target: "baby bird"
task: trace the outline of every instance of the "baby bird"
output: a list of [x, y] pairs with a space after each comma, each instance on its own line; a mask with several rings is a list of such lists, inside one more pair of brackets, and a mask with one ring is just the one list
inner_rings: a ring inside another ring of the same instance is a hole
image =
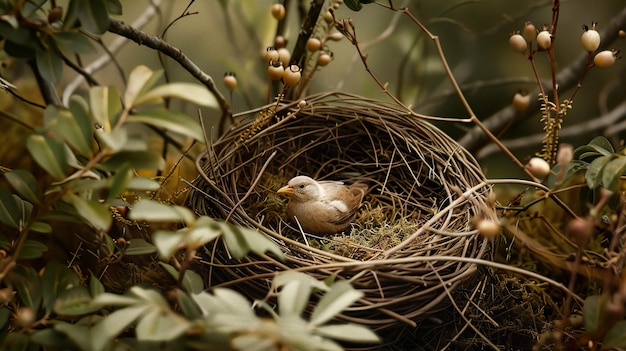
[[289, 220], [300, 225], [305, 232], [320, 234], [335, 234], [346, 230], [355, 217], [368, 188], [368, 184], [357, 182], [351, 185], [345, 185], [341, 182], [329, 181], [318, 181], [306, 176], [296, 176], [289, 181], [287, 185], [280, 188], [277, 193], [288, 196], [287, 213]]

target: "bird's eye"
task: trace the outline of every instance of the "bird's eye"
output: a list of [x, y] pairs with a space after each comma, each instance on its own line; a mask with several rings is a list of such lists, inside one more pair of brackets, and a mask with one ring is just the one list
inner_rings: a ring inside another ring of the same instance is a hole
[[305, 185], [304, 184], [300, 184], [302, 185], [299, 185], [300, 189], [304, 189]]

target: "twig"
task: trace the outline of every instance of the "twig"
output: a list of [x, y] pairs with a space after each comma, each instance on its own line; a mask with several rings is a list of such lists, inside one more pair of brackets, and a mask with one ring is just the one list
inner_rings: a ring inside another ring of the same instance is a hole
[[210, 92], [214, 95], [218, 102], [222, 111], [222, 117], [228, 116], [232, 115], [232, 110], [227, 100], [216, 87], [212, 78], [204, 72], [179, 49], [162, 40], [156, 36], [147, 34], [132, 27], [121, 21], [111, 19], [108, 30], [113, 33], [123, 36], [137, 43], [159, 51], [170, 57], [176, 61], [195, 78], [201, 83], [207, 87]]

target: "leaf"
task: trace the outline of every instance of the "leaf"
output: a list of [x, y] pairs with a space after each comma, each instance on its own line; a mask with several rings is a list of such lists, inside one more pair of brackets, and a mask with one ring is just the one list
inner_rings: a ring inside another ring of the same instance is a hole
[[154, 309], [143, 316], [139, 321], [137, 325], [136, 332], [137, 339], [141, 341], [169, 341], [183, 334], [191, 325], [191, 323], [182, 317], [172, 313], [163, 313], [159, 309]]
[[143, 239], [132, 239], [128, 241], [129, 245], [124, 252], [125, 255], [136, 255], [151, 254], [156, 252], [157, 250], [155, 246], [149, 243]]
[[[612, 145], [609, 141], [609, 140], [602, 136], [598, 136], [596, 137], [590, 141], [588, 145], [592, 146], [596, 146], [599, 148], [595, 149], [606, 155], [607, 154], [615, 153], [615, 151]], [[604, 152], [603, 152], [599, 150], [604, 150]]]
[[618, 190], [618, 187], [620, 180], [621, 175], [626, 171], [626, 156], [618, 156], [606, 164], [602, 170], [602, 183], [605, 188], [615, 191]]
[[189, 227], [180, 230], [178, 231], [184, 234], [184, 241], [189, 249], [196, 249], [218, 238], [223, 233], [215, 225], [215, 221], [206, 216], [202, 216]]
[[165, 166], [165, 161], [160, 155], [151, 152], [137, 151], [122, 151], [124, 152], [119, 152], [114, 155], [101, 164], [101, 167], [105, 170], [110, 171], [114, 171], [125, 166], [130, 166], [136, 170], [143, 169], [163, 169]]
[[0, 185], [0, 222], [1, 222], [10, 227], [15, 229], [19, 228], [21, 214], [16, 201], [9, 190], [4, 187]]
[[128, 167], [123, 167], [117, 171], [113, 176], [109, 178], [111, 182], [107, 196], [107, 203], [113, 200], [116, 198], [123, 192], [127, 189], [127, 185], [132, 177], [133, 179], [133, 174]]
[[313, 310], [310, 321], [310, 325], [318, 326], [330, 320], [345, 309], [351, 305], [357, 300], [363, 296], [363, 293], [356, 290], [346, 281], [343, 280], [335, 282], [329, 291], [325, 293]]
[[591, 162], [586, 171], [585, 178], [590, 189], [594, 189], [601, 184], [602, 180], [602, 170], [608, 162], [609, 162], [613, 159], [614, 155], [611, 154], [597, 158]]
[[[87, 157], [90, 155], [92, 148], [92, 134], [87, 135], [77, 120], [69, 110], [61, 109], [57, 111], [58, 125], [56, 130], [61, 137], [70, 145], [74, 147], [80, 154]], [[49, 105], [49, 108], [54, 105]]]
[[26, 143], [27, 148], [37, 163], [52, 176], [58, 179], [65, 178], [66, 172], [66, 157], [65, 150], [62, 143], [52, 138], [46, 137], [42, 135], [33, 134], [29, 136]]
[[622, 320], [614, 325], [607, 333], [602, 341], [601, 350], [617, 350], [626, 348], [626, 321]]
[[104, 286], [96, 276], [92, 273], [90, 277], [89, 286], [90, 293], [92, 297], [96, 297], [105, 292], [105, 290]]
[[156, 83], [156, 81], [160, 76], [160, 72], [156, 73], [144, 65], [139, 65], [131, 72], [129, 76], [126, 90], [124, 94], [124, 101], [126, 105], [126, 109], [129, 110], [135, 106], [135, 101], [139, 95], [147, 91]]
[[39, 201], [37, 186], [37, 181], [33, 175], [29, 172], [25, 170], [20, 169], [16, 169], [11, 171], [4, 174], [7, 180], [16, 192], [26, 200], [36, 204], [40, 202]]
[[362, 8], [361, 1], [357, 0], [345, 0], [344, 3], [350, 10], [355, 11], [360, 11]]
[[191, 270], [187, 270], [184, 272], [183, 283], [183, 288], [190, 293], [194, 294], [199, 293], [204, 290], [204, 283], [202, 277], [197, 273]]
[[42, 257], [44, 252], [48, 252], [48, 247], [44, 244], [38, 241], [34, 240], [27, 239], [23, 247], [18, 256], [18, 259], [36, 259]]
[[583, 307], [583, 322], [585, 329], [588, 333], [594, 333], [599, 330], [602, 325], [603, 318], [602, 317], [603, 306], [605, 305], [606, 295], [591, 295], [586, 298]]
[[184, 240], [184, 236], [180, 233], [171, 231], [157, 230], [153, 235], [152, 241], [156, 247], [159, 254], [162, 259], [168, 260], [178, 251], [179, 247]]
[[220, 221], [215, 221], [216, 225], [222, 229], [225, 242], [228, 249], [232, 256], [236, 259], [240, 259], [246, 255], [251, 251], [258, 254], [262, 254], [268, 251], [272, 253], [277, 257], [284, 260], [284, 255], [278, 246], [274, 242], [258, 231]]
[[291, 270], [287, 270], [279, 273], [272, 281], [272, 289], [275, 290], [280, 287], [285, 285], [292, 281], [301, 281], [312, 287], [321, 291], [326, 291], [330, 290], [330, 286], [326, 285], [323, 281], [319, 281], [310, 275], [300, 272]]
[[48, 234], [52, 232], [52, 226], [47, 223], [37, 221], [32, 223], [31, 224], [29, 228], [32, 231], [40, 233]]
[[256, 351], [273, 351], [278, 349], [277, 345], [277, 340], [273, 340], [270, 338], [257, 335], [249, 334], [245, 334], [234, 337], [232, 340], [231, 343], [232, 348], [237, 350]]
[[146, 304], [139, 305], [128, 307], [118, 310], [108, 315], [95, 325], [92, 329], [92, 347], [98, 350], [98, 346], [111, 340], [131, 325], [131, 324], [145, 313], [151, 309], [151, 306]]
[[204, 134], [200, 125], [196, 120], [186, 114], [165, 109], [157, 109], [155, 110], [145, 111], [132, 115], [128, 116], [128, 122], [134, 122], [143, 123], [187, 136], [193, 138], [198, 141], [204, 142]]
[[59, 32], [52, 36], [59, 48], [59, 49], [68, 53], [73, 53], [85, 55], [95, 53], [96, 49], [86, 37], [78, 32], [69, 31], [65, 32]]
[[73, 205], [78, 214], [83, 218], [86, 223], [89, 223], [96, 228], [106, 231], [110, 228], [112, 222], [112, 218], [107, 205], [94, 200], [87, 200], [79, 196], [69, 193], [63, 196], [63, 200]]
[[103, 292], [93, 298], [92, 305], [100, 307], [109, 306], [129, 306], [139, 304], [142, 302], [140, 299], [135, 296], [124, 295], [120, 295], [116, 294]]
[[185, 207], [169, 205], [153, 200], [142, 199], [134, 204], [131, 209], [128, 219], [140, 221], [142, 220], [147, 221], [170, 222], [185, 222], [189, 223], [194, 221], [195, 217], [191, 211]]
[[100, 125], [106, 133], [110, 133], [117, 116], [122, 110], [119, 91], [115, 88], [103, 87], [94, 87], [89, 90], [89, 104], [91, 108], [91, 113], [94, 119], [94, 122]]
[[63, 61], [59, 52], [55, 49], [51, 39], [47, 40], [48, 48], [38, 48], [35, 53], [36, 66], [43, 79], [53, 84], [58, 82], [61, 78], [63, 70]]
[[107, 31], [109, 24], [109, 19], [106, 6], [103, 0], [90, 0], [86, 1], [79, 1], [78, 17], [83, 27], [87, 30], [95, 34], [102, 34]]
[[105, 0], [105, 5], [108, 13], [110, 14], [117, 15], [123, 15], [122, 6], [119, 0]]
[[360, 343], [373, 343], [380, 342], [380, 338], [372, 331], [365, 326], [348, 323], [350, 324], [332, 325], [327, 325], [318, 327], [315, 329], [315, 333], [321, 336], [337, 340]]
[[60, 315], [71, 316], [79, 316], [97, 311], [99, 307], [91, 305], [92, 297], [87, 288], [83, 286], [76, 286], [76, 287], [63, 291], [56, 300], [54, 306], [54, 312]]
[[189, 294], [185, 291], [176, 288], [176, 294], [177, 300], [181, 310], [182, 314], [190, 320], [193, 320], [201, 318], [201, 312], [199, 308], [195, 302], [191, 298]]
[[292, 315], [293, 316], [300, 316], [304, 310], [310, 298], [311, 291], [311, 287], [306, 280], [295, 280], [284, 285], [278, 297], [278, 301], [279, 313], [281, 317]]
[[93, 141], [94, 124], [92, 119], [89, 113], [89, 108], [86, 101], [82, 97], [75, 95], [70, 98], [69, 105], [69, 109], [75, 122], [78, 126], [82, 135], [82, 137], [91, 148]]
[[127, 186], [128, 190], [147, 191], [153, 191], [157, 190], [161, 187], [160, 183], [150, 178], [146, 177], [133, 177], [129, 182]]
[[33, 268], [20, 265], [16, 265], [12, 270], [7, 283], [8, 286], [13, 286], [17, 292], [17, 296], [21, 301], [23, 306], [30, 307], [35, 311], [39, 310], [42, 302], [42, 286], [41, 279], [37, 273]]
[[[87, 326], [76, 324], [70, 324], [65, 322], [59, 321], [53, 325], [53, 329], [64, 334], [69, 338], [82, 350], [91, 350], [92, 348], [91, 342], [92, 334], [91, 330]], [[101, 345], [105, 346], [106, 344]]]
[[80, 286], [80, 281], [70, 269], [56, 261], [49, 261], [45, 268], [42, 277], [42, 289], [44, 306], [48, 314], [52, 312], [57, 298], [63, 291], [79, 286]]
[[212, 107], [219, 108], [219, 104], [213, 94], [209, 92], [207, 88], [198, 84], [182, 82], [175, 82], [177, 83], [172, 83], [161, 85], [141, 95], [134, 100], [134, 105], [151, 102], [161, 102], [163, 98], [167, 97], [172, 98], [177, 98], [191, 102], [201, 106]]
[[95, 134], [96, 138], [105, 146], [110, 149], [114, 152], [118, 152], [123, 149], [126, 145], [128, 141], [128, 133], [126, 128], [120, 127], [122, 128], [116, 128], [109, 132], [104, 129], [98, 129]]

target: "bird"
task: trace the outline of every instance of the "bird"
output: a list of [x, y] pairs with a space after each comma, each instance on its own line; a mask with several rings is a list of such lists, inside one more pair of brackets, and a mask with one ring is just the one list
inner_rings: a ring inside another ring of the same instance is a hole
[[304, 232], [319, 234], [336, 234], [345, 231], [355, 219], [358, 210], [368, 189], [368, 184], [358, 181], [350, 185], [345, 185], [341, 182], [335, 181], [317, 181], [307, 176], [300, 175], [289, 180], [287, 184], [279, 189], [276, 193], [287, 196], [289, 200], [286, 211], [289, 220], [302, 228]]

